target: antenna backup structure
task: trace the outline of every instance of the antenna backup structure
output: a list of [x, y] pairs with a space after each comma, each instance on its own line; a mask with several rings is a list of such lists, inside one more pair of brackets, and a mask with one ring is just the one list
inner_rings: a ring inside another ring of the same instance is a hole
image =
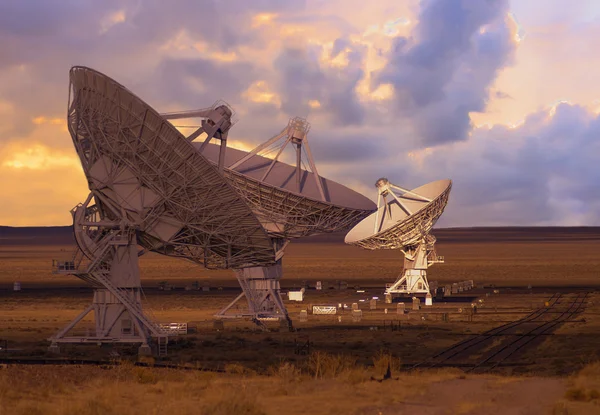
[[444, 263], [444, 257], [437, 256], [434, 246], [436, 240], [430, 231], [442, 213], [447, 203], [452, 184], [450, 180], [435, 181], [412, 190], [408, 190], [391, 183], [385, 178], [381, 178], [375, 183], [378, 190], [378, 209], [354, 227], [345, 237], [345, 243], [371, 250], [380, 249], [400, 249], [404, 254], [404, 269], [396, 281], [386, 287], [386, 294], [429, 294], [429, 286], [426, 275], [427, 268], [436, 263]]

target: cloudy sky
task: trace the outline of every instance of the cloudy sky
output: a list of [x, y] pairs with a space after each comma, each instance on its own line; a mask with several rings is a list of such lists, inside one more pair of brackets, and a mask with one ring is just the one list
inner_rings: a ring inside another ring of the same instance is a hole
[[374, 181], [383, 175], [403, 187], [414, 187], [435, 179], [450, 178], [454, 183], [449, 205], [439, 224], [444, 226], [510, 225], [600, 225], [600, 2], [593, 0], [377, 0], [171, 0], [0, 0], [0, 225], [69, 225], [69, 210], [87, 196], [87, 186], [66, 127], [68, 71], [72, 65], [87, 65], [116, 79], [161, 112], [210, 106], [217, 99], [225, 99], [235, 110], [239, 120], [230, 133], [230, 144], [247, 149], [281, 131], [291, 116], [307, 117], [311, 125], [310, 142], [321, 174], [375, 198]]

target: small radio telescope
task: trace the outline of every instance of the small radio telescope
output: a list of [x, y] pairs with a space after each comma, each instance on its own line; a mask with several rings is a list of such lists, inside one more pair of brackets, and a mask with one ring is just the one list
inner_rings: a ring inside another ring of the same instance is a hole
[[442, 213], [447, 203], [452, 184], [450, 180], [441, 180], [429, 183], [413, 190], [408, 190], [391, 183], [385, 178], [381, 178], [375, 183], [378, 190], [378, 209], [353, 228], [345, 237], [345, 243], [371, 250], [382, 249], [400, 249], [404, 254], [404, 269], [396, 281], [386, 287], [386, 294], [429, 294], [429, 286], [426, 275], [427, 268], [433, 264], [444, 262], [443, 257], [437, 256], [434, 246], [436, 240], [430, 231]]

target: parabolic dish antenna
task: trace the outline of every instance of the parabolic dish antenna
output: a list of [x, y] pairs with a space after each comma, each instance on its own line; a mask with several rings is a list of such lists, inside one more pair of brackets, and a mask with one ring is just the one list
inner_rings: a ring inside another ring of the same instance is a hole
[[[290, 240], [316, 234], [347, 230], [374, 211], [375, 205], [370, 199], [344, 186], [319, 175], [309, 144], [308, 133], [310, 126], [306, 120], [296, 116], [277, 134], [249, 152], [226, 147], [223, 143], [227, 138], [207, 136], [203, 141], [193, 142], [200, 153], [215, 164], [253, 212], [277, 248], [277, 261], [276, 265], [237, 267], [235, 271], [243, 293], [217, 314], [217, 318], [253, 317], [257, 322], [264, 318], [289, 318], [279, 294], [282, 269], [281, 259], [285, 248]], [[248, 311], [230, 313], [233, 307], [244, 295], [247, 299]], [[294, 166], [280, 161], [286, 148], [293, 149]], [[188, 112], [184, 111], [180, 113], [162, 114], [168, 119], [181, 119]], [[209, 143], [212, 138], [221, 139], [220, 145]], [[195, 132], [190, 135], [194, 139], [198, 137]]]
[[401, 249], [405, 256], [404, 263], [404, 269], [395, 283], [387, 287], [386, 294], [413, 294], [429, 292], [429, 285], [426, 276], [426, 271], [429, 266], [435, 263], [443, 262], [443, 257], [438, 257], [434, 249], [435, 237], [429, 233], [436, 222], [443, 212], [447, 203], [452, 184], [450, 180], [441, 180], [432, 182], [412, 190], [408, 190], [391, 183], [385, 178], [381, 178], [375, 183], [378, 190], [378, 209], [353, 228], [345, 237], [345, 243], [371, 250], [380, 249]]

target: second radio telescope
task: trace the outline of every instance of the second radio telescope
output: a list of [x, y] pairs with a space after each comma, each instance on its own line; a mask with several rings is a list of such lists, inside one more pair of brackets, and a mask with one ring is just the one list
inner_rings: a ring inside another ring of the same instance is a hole
[[437, 256], [434, 246], [436, 239], [429, 233], [436, 222], [443, 212], [447, 203], [452, 184], [450, 180], [441, 180], [432, 182], [412, 190], [408, 190], [391, 183], [385, 178], [381, 178], [375, 183], [378, 190], [378, 209], [353, 228], [345, 237], [345, 243], [371, 250], [380, 249], [401, 249], [405, 256], [403, 271], [395, 282], [386, 288], [386, 294], [424, 294], [429, 293], [429, 286], [426, 275], [426, 271], [429, 266], [435, 263], [443, 262], [443, 257]]

